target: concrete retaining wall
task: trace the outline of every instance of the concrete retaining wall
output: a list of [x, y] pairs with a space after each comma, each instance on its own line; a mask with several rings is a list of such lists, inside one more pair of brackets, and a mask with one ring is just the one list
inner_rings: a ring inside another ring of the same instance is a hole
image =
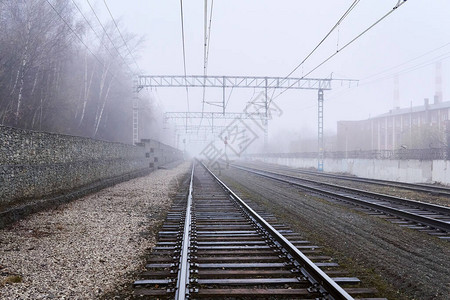
[[[352, 174], [360, 177], [364, 177], [387, 180], [400, 181], [412, 183], [438, 183], [450, 185], [450, 161], [442, 160], [396, 160], [356, 159], [324, 159], [324, 172], [347, 173]], [[264, 162], [288, 166], [298, 168], [317, 168], [317, 160], [309, 158], [289, 158], [265, 157], [252, 157], [251, 160], [259, 160]]]
[[[150, 171], [162, 164], [182, 159], [182, 152], [171, 147], [152, 140], [145, 140], [135, 146], [126, 144], [106, 142], [87, 138], [24, 130], [0, 126], [0, 211], [11, 204], [24, 203], [28, 200], [67, 192], [103, 180], [137, 172]], [[153, 154], [149, 149], [153, 147]]]

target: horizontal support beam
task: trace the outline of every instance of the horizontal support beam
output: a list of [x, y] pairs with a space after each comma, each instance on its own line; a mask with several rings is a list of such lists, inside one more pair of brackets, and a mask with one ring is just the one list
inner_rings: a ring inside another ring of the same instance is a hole
[[[298, 78], [268, 77], [240, 76], [206, 76], [198, 75], [186, 76], [144, 75], [138, 77], [137, 90], [147, 87], [201, 87], [232, 88], [248, 88], [299, 89], [322, 90], [331, 90], [331, 81], [335, 79]], [[346, 80], [344, 79], [340, 81], [357, 81], [355, 80]]]
[[220, 132], [226, 129], [228, 126], [205, 125], [176, 125], [174, 129], [177, 131], [196, 132], [200, 131], [201, 132]]
[[166, 112], [164, 115], [165, 120], [172, 119], [197, 119], [201, 118], [206, 119], [223, 119], [227, 120], [240, 119], [253, 119], [258, 118], [262, 119], [265, 118], [265, 114], [261, 113], [234, 113], [208, 112]]

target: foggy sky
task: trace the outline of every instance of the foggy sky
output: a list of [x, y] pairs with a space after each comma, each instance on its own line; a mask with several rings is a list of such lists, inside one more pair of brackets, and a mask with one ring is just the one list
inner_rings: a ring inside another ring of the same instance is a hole
[[[435, 93], [435, 62], [438, 56], [442, 58], [444, 101], [450, 100], [450, 61], [450, 44], [423, 57], [378, 75], [374, 75], [415, 58], [450, 42], [450, 1], [444, 0], [422, 1], [409, 0], [391, 15], [308, 77], [316, 78], [329, 77], [360, 79], [359, 87], [350, 88], [337, 82], [333, 82], [333, 91], [325, 91], [325, 107], [324, 122], [325, 130], [335, 131], [337, 121], [363, 119], [386, 112], [393, 107], [393, 75], [399, 73], [400, 106], [421, 105], [424, 98], [432, 99]], [[211, 33], [208, 75], [228, 75], [285, 76], [308, 54], [333, 26], [353, 1], [341, 1], [329, 0], [315, 1], [283, 0], [279, 1], [261, 0], [257, 1], [215, 0], [214, 5]], [[150, 75], [183, 75], [180, 11], [180, 1], [132, 0], [107, 0], [112, 12], [126, 30], [146, 38], [139, 52], [138, 62], [144, 73]], [[385, 14], [396, 4], [397, 0], [361, 1], [339, 28], [293, 76], [301, 77]], [[286, 131], [300, 135], [307, 129], [314, 135], [317, 130], [317, 91], [288, 91], [275, 101], [284, 112], [283, 116], [270, 122], [270, 138]], [[203, 9], [204, 1], [194, 0], [184, 0], [185, 37], [188, 74], [203, 75]], [[185, 89], [165, 89], [151, 92], [165, 111], [187, 111]], [[230, 112], [240, 112], [253, 95], [253, 90], [234, 90], [228, 108]], [[189, 92], [191, 112], [201, 110], [202, 90], [191, 88]], [[221, 90], [209, 89], [207, 93], [207, 101], [221, 101]], [[92, 1], [103, 18], [107, 21], [107, 14], [102, 0]], [[216, 107], [206, 107], [207, 111], [215, 111]], [[414, 71], [415, 66], [423, 66]]]

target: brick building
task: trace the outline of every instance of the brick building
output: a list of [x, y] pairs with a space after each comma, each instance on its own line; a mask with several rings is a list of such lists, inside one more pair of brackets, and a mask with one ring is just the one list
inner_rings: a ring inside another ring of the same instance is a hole
[[448, 147], [450, 124], [450, 101], [446, 102], [441, 102], [436, 96], [434, 103], [430, 104], [428, 99], [424, 99], [424, 105], [407, 108], [397, 108], [375, 117], [364, 120], [354, 121], [338, 121], [337, 126], [337, 150], [341, 151], [364, 150], [394, 150], [403, 148], [412, 149], [439, 148]]

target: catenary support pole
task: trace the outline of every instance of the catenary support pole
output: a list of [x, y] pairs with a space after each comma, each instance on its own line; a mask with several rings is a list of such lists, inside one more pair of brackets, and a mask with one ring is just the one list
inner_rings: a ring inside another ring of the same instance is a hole
[[324, 94], [322, 89], [319, 89], [318, 92], [318, 167], [318, 171], [323, 171], [324, 161], [324, 148], [323, 127], [323, 108]]

